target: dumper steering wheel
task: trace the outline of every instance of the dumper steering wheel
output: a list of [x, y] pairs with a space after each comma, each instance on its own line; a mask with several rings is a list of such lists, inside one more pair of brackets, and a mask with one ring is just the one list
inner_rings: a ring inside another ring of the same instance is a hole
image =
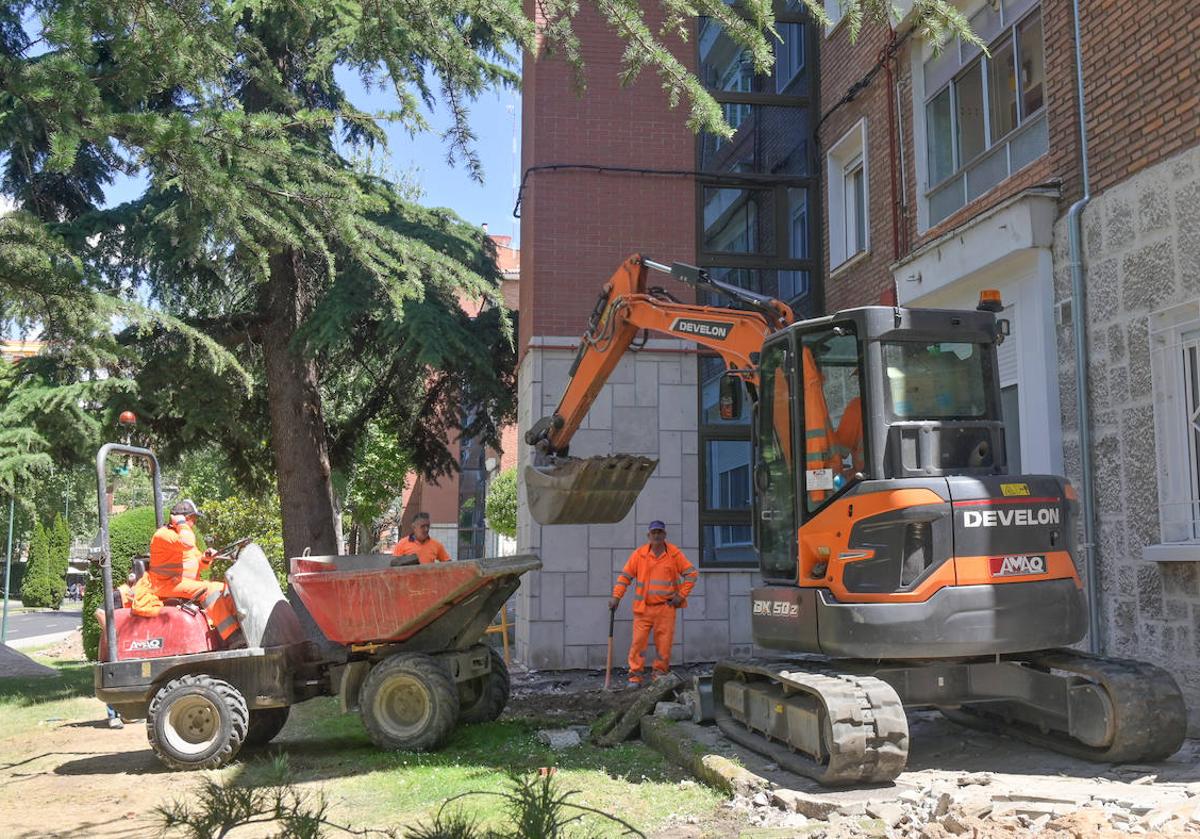
[[240, 550], [252, 541], [252, 537], [244, 537], [216, 551], [212, 558], [221, 558], [236, 559]]

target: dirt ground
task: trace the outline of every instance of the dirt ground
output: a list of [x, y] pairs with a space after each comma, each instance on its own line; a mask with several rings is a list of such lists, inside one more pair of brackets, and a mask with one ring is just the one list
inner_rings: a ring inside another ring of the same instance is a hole
[[[207, 778], [221, 777], [221, 773], [166, 773], [147, 746], [144, 724], [133, 723], [120, 730], [108, 729], [103, 705], [77, 691], [52, 707], [63, 709], [8, 737], [0, 727], [0, 837], [18, 839], [37, 837], [141, 837], [158, 833], [153, 809], [168, 800], [184, 797]], [[996, 787], [1053, 796], [1056, 789], [1101, 788], [1141, 795], [1157, 784], [1200, 789], [1200, 743], [1191, 740], [1173, 760], [1155, 767], [1092, 766], [1023, 746], [1003, 737], [962, 730], [932, 713], [910, 716], [913, 745], [908, 769], [893, 788], [829, 793], [801, 779], [777, 777], [778, 766], [754, 766], [751, 756], [742, 764], [775, 782], [788, 781], [789, 787], [848, 801], [933, 788], [971, 774], [992, 773]], [[515, 672], [512, 699], [504, 717], [533, 720], [542, 727], [590, 724], [609, 711], [626, 709], [636, 694], [630, 690], [604, 691], [601, 672], [543, 673]], [[652, 837], [659, 839], [741, 836], [768, 839], [796, 836], [848, 839], [870, 835], [915, 836], [917, 832], [861, 827], [861, 818], [817, 820], [785, 827], [776, 808], [734, 799], [710, 812], [678, 814]], [[985, 819], [967, 819], [962, 835], [980, 839], [1006, 839], [1034, 835], [1051, 839], [1161, 835], [1138, 827], [1117, 831], [1094, 810], [1080, 809], [1031, 826]], [[40, 655], [64, 663], [83, 658], [78, 635]], [[953, 834], [930, 822], [919, 834], [922, 839], [946, 839]]]

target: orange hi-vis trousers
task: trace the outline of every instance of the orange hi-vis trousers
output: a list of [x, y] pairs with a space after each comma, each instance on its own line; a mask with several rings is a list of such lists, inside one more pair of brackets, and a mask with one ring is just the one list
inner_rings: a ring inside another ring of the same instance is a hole
[[629, 676], [632, 681], [640, 681], [645, 661], [643, 655], [652, 633], [657, 657], [652, 667], [656, 674], [664, 674], [669, 671], [677, 609], [665, 603], [657, 605], [646, 605], [644, 611], [633, 615], [633, 636], [628, 658]]

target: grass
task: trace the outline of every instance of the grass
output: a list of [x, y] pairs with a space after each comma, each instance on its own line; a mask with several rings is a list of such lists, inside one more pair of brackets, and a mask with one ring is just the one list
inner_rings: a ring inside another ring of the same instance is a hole
[[93, 696], [93, 676], [91, 664], [82, 663], [64, 663], [42, 659], [38, 662], [57, 669], [59, 677], [0, 679], [0, 717], [4, 722], [3, 735], [9, 737], [23, 734], [49, 721], [96, 718], [97, 710], [103, 715], [103, 708]]
[[[536, 720], [516, 720], [460, 727], [442, 751], [428, 754], [385, 752], [373, 747], [357, 714], [341, 714], [335, 699], [323, 698], [294, 706], [288, 725], [269, 749], [243, 752], [237, 764], [214, 774], [244, 787], [278, 782], [271, 758], [284, 753], [291, 779], [302, 791], [323, 793], [332, 804], [334, 819], [360, 827], [403, 827], [430, 821], [444, 800], [467, 791], [500, 792], [509, 790], [509, 773], [528, 773], [552, 766], [561, 791], [579, 790], [573, 801], [617, 815], [649, 834], [675, 814], [708, 818], [723, 798], [718, 792], [693, 782], [650, 749], [635, 741], [608, 750], [586, 745], [556, 753], [536, 740]], [[0, 719], [4, 720], [4, 738], [26, 734], [51, 721], [102, 718], [104, 708], [93, 697], [91, 665], [40, 660], [59, 671], [59, 678], [0, 679]], [[495, 796], [472, 796], [455, 805], [485, 826], [500, 827], [505, 803]], [[618, 836], [622, 829], [591, 816], [580, 829], [589, 836]]]
[[[441, 752], [426, 754], [384, 752], [373, 748], [357, 715], [340, 715], [334, 700], [316, 700], [294, 708], [292, 719], [271, 750], [286, 752], [293, 783], [319, 784], [341, 813], [352, 813], [354, 824], [395, 827], [430, 820], [444, 800], [468, 791], [506, 792], [509, 772], [535, 772], [551, 766], [562, 790], [579, 790], [573, 801], [618, 815], [646, 832], [661, 825], [673, 814], [709, 815], [722, 799], [719, 793], [685, 779], [685, 775], [641, 743], [628, 743], [608, 750], [586, 745], [556, 753], [536, 740], [534, 724], [524, 719], [460, 727]], [[462, 810], [486, 826], [499, 826], [504, 802], [493, 796], [472, 796], [461, 801]], [[269, 759], [243, 762], [237, 783], [268, 783], [273, 773]], [[622, 830], [599, 819], [587, 820], [587, 835], [618, 836]]]

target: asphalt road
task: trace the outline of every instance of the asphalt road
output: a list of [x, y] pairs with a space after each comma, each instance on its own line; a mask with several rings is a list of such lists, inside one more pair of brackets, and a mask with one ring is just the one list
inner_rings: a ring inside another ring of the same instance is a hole
[[47, 610], [17, 614], [9, 613], [7, 627], [7, 640], [11, 641], [51, 634], [68, 632], [79, 626], [81, 621], [81, 612], [77, 610], [70, 611], [66, 610], [58, 611]]

